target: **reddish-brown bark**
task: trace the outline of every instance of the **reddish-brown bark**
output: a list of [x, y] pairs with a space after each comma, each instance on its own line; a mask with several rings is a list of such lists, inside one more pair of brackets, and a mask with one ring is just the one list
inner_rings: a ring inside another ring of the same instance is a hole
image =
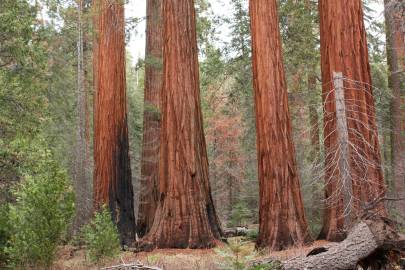
[[118, 227], [122, 244], [129, 244], [135, 240], [135, 222], [133, 204], [133, 191], [129, 158], [128, 141], [126, 88], [125, 57], [124, 7], [122, 1], [98, 0], [97, 24], [97, 44], [98, 48], [96, 55], [97, 66], [95, 76], [96, 94], [94, 128], [94, 207], [98, 210], [103, 204], [109, 206], [114, 221]]
[[253, 56], [253, 77], [255, 96], [258, 162], [259, 169], [260, 199], [259, 220], [260, 224], [257, 247], [267, 247], [273, 250], [280, 250], [295, 245], [301, 245], [311, 241], [305, 216], [300, 189], [300, 183], [297, 170], [288, 105], [287, 89], [282, 59], [281, 42], [278, 20], [276, 0], [250, 0], [250, 9]]
[[163, 79], [162, 66], [163, 40], [162, 0], [147, 0], [146, 49], [145, 74], [144, 108], [143, 135], [141, 166], [141, 179], [140, 183], [141, 189], [139, 203], [139, 207], [137, 224], [138, 234], [141, 237], [149, 231], [152, 225], [159, 197], [158, 185], [158, 181], [160, 134], [160, 93], [162, 86]]
[[159, 201], [154, 221], [151, 230], [144, 238], [141, 244], [146, 248], [205, 248], [212, 247], [220, 237], [221, 231], [211, 195], [211, 190], [208, 175], [208, 163], [200, 105], [199, 76], [195, 13], [193, 0], [165, 0], [164, 5], [164, 85], [161, 92], [162, 108], [161, 143], [159, 163]]
[[[325, 117], [324, 121], [325, 151], [327, 156], [326, 163], [326, 198], [330, 200], [324, 216], [324, 225], [319, 237], [331, 240], [341, 240], [345, 235], [343, 200], [344, 195], [339, 184], [339, 173], [334, 166], [329, 166], [333, 161], [333, 155], [327, 155], [335, 151], [337, 144], [335, 94], [334, 89], [333, 72], [342, 72], [344, 77], [344, 92], [347, 111], [347, 125], [350, 145], [349, 150], [349, 157], [350, 175], [352, 182], [352, 214], [353, 218], [361, 212], [362, 205], [384, 195], [385, 190], [375, 116], [374, 101], [372, 93], [366, 34], [363, 18], [363, 13], [361, 0], [343, 0], [339, 1], [319, 0], [321, 47], [321, 56], [324, 108]], [[379, 204], [379, 209], [384, 212], [383, 204]], [[363, 159], [359, 161], [359, 152]]]
[[[391, 105], [392, 125], [391, 144], [392, 142], [392, 162], [393, 182], [394, 192], [398, 198], [405, 198], [405, 183], [404, 179], [405, 175], [405, 7], [403, 1], [397, 0], [385, 0], [385, 12], [387, 35], [387, 44], [388, 62], [390, 70], [390, 86], [393, 92], [393, 97]], [[396, 212], [404, 218], [405, 216], [405, 200], [400, 200], [396, 202]]]

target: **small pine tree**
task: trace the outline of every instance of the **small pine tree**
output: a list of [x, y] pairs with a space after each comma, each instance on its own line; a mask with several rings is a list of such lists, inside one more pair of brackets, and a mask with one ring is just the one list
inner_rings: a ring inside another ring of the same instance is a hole
[[105, 206], [100, 212], [96, 213], [94, 217], [90, 223], [83, 228], [84, 238], [87, 245], [87, 255], [91, 262], [96, 262], [98, 263], [108, 258], [113, 258], [119, 253], [120, 249], [119, 234], [116, 225], [112, 221], [111, 214]]

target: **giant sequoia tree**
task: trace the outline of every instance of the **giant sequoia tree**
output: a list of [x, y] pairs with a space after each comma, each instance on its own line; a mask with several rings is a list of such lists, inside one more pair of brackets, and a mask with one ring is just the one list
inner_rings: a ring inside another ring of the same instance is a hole
[[164, 5], [164, 61], [163, 65], [164, 83], [161, 94], [162, 102], [161, 143], [159, 163], [159, 200], [154, 221], [149, 232], [141, 242], [149, 248], [205, 248], [214, 246], [216, 241], [220, 237], [221, 231], [211, 195], [208, 173], [208, 164], [200, 104], [198, 58], [195, 13], [193, 0], [165, 0]]
[[[394, 184], [394, 189], [398, 198], [405, 198], [405, 184], [404, 180], [405, 172], [405, 2], [398, 0], [385, 0], [385, 10], [388, 60], [390, 71], [390, 86], [393, 92], [393, 98], [391, 106], [392, 122], [392, 134], [391, 138], [392, 148], [392, 168]], [[397, 213], [404, 216], [405, 214], [405, 200], [398, 200], [396, 209]]]
[[278, 250], [287, 248], [293, 245], [299, 245], [311, 241], [305, 217], [302, 199], [300, 191], [300, 183], [296, 165], [294, 145], [292, 139], [287, 93], [287, 88], [282, 57], [281, 40], [279, 29], [276, 0], [250, 0], [250, 8], [252, 39], [253, 63], [253, 77], [255, 97], [257, 136], [257, 143], [260, 189], [260, 207], [259, 219], [260, 225], [257, 246]]
[[125, 45], [125, 33], [124, 6], [121, 0], [95, 0], [97, 8], [96, 17], [96, 37], [97, 49], [94, 56], [97, 66], [94, 76], [96, 88], [94, 127], [94, 205], [96, 209], [104, 205], [108, 206], [111, 210], [113, 219], [117, 224], [123, 244], [128, 244], [135, 240], [135, 222], [133, 204], [133, 189], [131, 181], [131, 175], [128, 146], [127, 107], [126, 102]]
[[142, 236], [147, 233], [152, 225], [158, 200], [158, 170], [160, 137], [160, 93], [162, 86], [163, 79], [162, 66], [163, 40], [163, 35], [162, 4], [162, 0], [147, 0], [147, 7], [146, 45], [145, 78], [143, 135], [141, 167], [141, 189], [139, 202], [138, 221], [138, 234]]
[[[382, 170], [375, 115], [374, 101], [372, 93], [370, 69], [366, 35], [363, 17], [362, 0], [343, 0], [339, 1], [319, 0], [321, 47], [321, 58], [323, 89], [324, 113], [324, 128], [326, 160], [326, 197], [329, 204], [325, 212], [324, 223], [320, 236], [329, 240], [340, 240], [344, 237], [344, 233], [347, 229], [345, 216], [349, 215], [352, 220], [360, 213], [363, 207], [384, 196], [385, 189]], [[346, 108], [348, 139], [347, 164], [350, 181], [349, 190], [343, 191], [341, 177], [344, 172], [336, 169], [335, 151], [339, 151], [337, 123], [336, 117], [337, 113], [335, 99], [336, 95], [333, 72], [342, 72], [344, 80], [344, 101]], [[350, 197], [350, 203], [344, 207], [345, 195]], [[382, 203], [377, 206], [381, 214], [385, 213]]]

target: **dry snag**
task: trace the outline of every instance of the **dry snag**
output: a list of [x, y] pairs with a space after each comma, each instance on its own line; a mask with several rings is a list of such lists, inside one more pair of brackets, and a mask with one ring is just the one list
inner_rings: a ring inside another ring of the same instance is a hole
[[130, 167], [127, 116], [125, 57], [124, 7], [121, 1], [101, 0], [96, 1], [97, 11], [95, 15], [97, 24], [96, 42], [97, 46], [95, 57], [97, 65], [95, 76], [96, 94], [95, 103], [94, 132], [94, 208], [99, 209], [103, 204], [110, 208], [113, 220], [117, 224], [122, 244], [131, 244], [135, 239], [135, 223], [133, 203], [133, 191]]
[[211, 190], [208, 175], [208, 161], [205, 142], [200, 104], [198, 58], [194, 1], [190, 0], [167, 0], [163, 2], [164, 36], [164, 61], [163, 66], [164, 80], [161, 94], [162, 104], [161, 141], [159, 163], [159, 200], [153, 224], [148, 234], [141, 240], [140, 247], [144, 249], [159, 248], [206, 248], [213, 247], [221, 235], [221, 230], [211, 195]]
[[259, 234], [257, 242], [257, 247], [267, 247], [273, 250], [282, 250], [294, 245], [301, 245], [312, 241], [308, 229], [300, 189], [300, 182], [297, 170], [288, 105], [287, 88], [282, 58], [281, 41], [276, 0], [250, 0], [250, 10], [253, 54], [253, 78], [255, 98], [258, 160], [260, 189], [259, 218]]

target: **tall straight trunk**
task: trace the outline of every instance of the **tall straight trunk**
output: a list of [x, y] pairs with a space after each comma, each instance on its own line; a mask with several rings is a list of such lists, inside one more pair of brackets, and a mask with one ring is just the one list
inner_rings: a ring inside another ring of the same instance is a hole
[[161, 145], [159, 163], [159, 200], [154, 221], [150, 231], [143, 240], [144, 248], [206, 248], [214, 246], [221, 235], [221, 231], [212, 198], [208, 174], [208, 162], [200, 104], [199, 76], [195, 13], [193, 0], [165, 0], [164, 5], [164, 70], [164, 85], [161, 92], [162, 108]]
[[163, 77], [162, 67], [163, 39], [162, 0], [147, 0], [146, 49], [145, 81], [144, 102], [143, 141], [142, 147], [141, 170], [141, 189], [139, 202], [138, 221], [138, 232], [141, 237], [149, 231], [153, 223], [154, 218], [159, 196], [158, 185], [158, 181], [160, 134], [160, 92], [162, 87]]
[[[391, 104], [392, 126], [391, 142], [392, 146], [392, 164], [393, 184], [395, 195], [399, 198], [405, 198], [405, 7], [403, 1], [397, 0], [384, 0], [385, 10], [387, 45], [388, 62], [390, 71], [389, 83], [393, 93], [393, 98]], [[405, 200], [399, 200], [396, 204], [396, 213], [405, 218]]]
[[94, 131], [94, 207], [97, 209], [104, 205], [108, 206], [111, 210], [113, 221], [117, 224], [122, 244], [131, 244], [135, 239], [135, 223], [133, 203], [133, 189], [131, 181], [131, 175], [128, 145], [127, 109], [126, 90], [125, 56], [124, 6], [120, 0], [98, 0], [97, 27], [97, 43], [98, 47], [97, 70], [95, 77], [97, 87], [96, 92]]
[[[326, 162], [326, 198], [329, 203], [324, 216], [324, 224], [320, 236], [329, 240], [342, 240], [345, 236], [345, 211], [350, 210], [349, 216], [353, 219], [361, 213], [362, 207], [380, 197], [384, 196], [385, 188], [383, 176], [375, 115], [374, 101], [372, 93], [370, 69], [366, 35], [363, 17], [363, 13], [361, 0], [343, 0], [339, 1], [319, 0], [321, 47], [321, 61], [323, 88], [324, 114], [324, 127]], [[352, 191], [350, 195], [352, 200], [350, 209], [343, 209], [344, 192], [340, 178], [343, 173], [336, 169], [333, 153], [337, 151], [338, 141], [335, 96], [333, 72], [342, 72], [344, 79], [344, 98], [347, 111], [347, 127], [349, 138], [349, 152], [346, 158], [349, 162]], [[382, 202], [377, 207], [381, 215], [385, 213], [384, 206]]]
[[78, 31], [77, 52], [77, 127], [75, 157], [75, 167], [74, 182], [76, 211], [73, 223], [72, 230], [73, 235], [77, 234], [82, 226], [87, 222], [90, 216], [91, 205], [88, 201], [91, 193], [90, 185], [87, 173], [87, 153], [86, 142], [87, 124], [86, 126], [87, 115], [86, 84], [84, 46], [85, 48], [84, 34], [83, 11], [84, 13], [83, 0], [77, 0], [78, 10], [77, 8], [78, 14], [77, 27]]
[[258, 162], [260, 190], [259, 227], [259, 234], [257, 242], [257, 247], [267, 247], [273, 250], [282, 250], [294, 245], [301, 245], [311, 241], [306, 221], [300, 188], [300, 182], [297, 170], [292, 134], [291, 122], [289, 114], [287, 89], [282, 58], [281, 39], [280, 35], [276, 0], [250, 0], [250, 9], [253, 56], [253, 78], [255, 98]]
[[[321, 147], [320, 146], [320, 129], [319, 118], [316, 106], [312, 101], [309, 105], [309, 114], [310, 134], [311, 148], [310, 161], [314, 166], [318, 160], [319, 155]], [[319, 217], [320, 209], [320, 205], [322, 200], [322, 196], [319, 190], [318, 186], [315, 181], [312, 185], [312, 198], [311, 219], [314, 220]], [[316, 76], [312, 74], [308, 78], [308, 93], [311, 93], [311, 96], [316, 90]], [[317, 174], [314, 170], [312, 174], [313, 179], [317, 178]]]

